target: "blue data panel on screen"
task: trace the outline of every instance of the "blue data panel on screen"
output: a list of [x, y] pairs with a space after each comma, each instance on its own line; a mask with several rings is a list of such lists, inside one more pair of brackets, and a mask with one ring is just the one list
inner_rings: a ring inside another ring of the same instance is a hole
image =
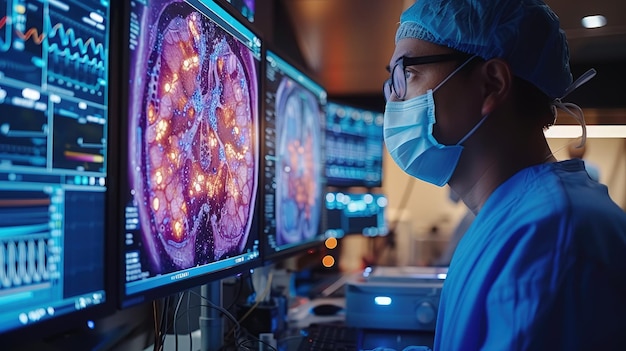
[[371, 187], [378, 187], [382, 186], [383, 154], [384, 143], [383, 136], [383, 113], [381, 112], [340, 103], [336, 102], [329, 102], [327, 109], [326, 140], [327, 150], [325, 173], [329, 186], [344, 187], [354, 187], [358, 186]]
[[385, 195], [372, 193], [358, 193], [328, 192], [325, 198], [325, 202], [327, 213], [327, 236], [340, 237], [351, 234], [361, 234], [367, 236], [383, 236], [388, 234], [388, 228], [386, 218], [386, 212], [388, 205], [388, 201]]
[[76, 1], [14, 1], [0, 1], [0, 332], [70, 314], [105, 302], [105, 241], [107, 173], [107, 93], [109, 28], [109, 10], [107, 2], [86, 0]]

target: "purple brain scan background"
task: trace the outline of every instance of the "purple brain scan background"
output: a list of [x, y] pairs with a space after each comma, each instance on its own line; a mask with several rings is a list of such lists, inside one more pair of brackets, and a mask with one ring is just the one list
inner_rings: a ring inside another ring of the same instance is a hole
[[318, 101], [312, 93], [285, 76], [278, 87], [276, 98], [276, 151], [278, 158], [276, 165], [276, 241], [277, 246], [308, 241], [317, 236], [321, 213], [322, 188], [321, 177], [322, 170], [321, 149], [321, 124], [320, 120], [321, 112]]
[[139, 213], [142, 257], [147, 256], [155, 275], [206, 264], [239, 253], [245, 249], [253, 218], [257, 188], [258, 156], [257, 66], [251, 51], [207, 17], [186, 3], [177, 1], [152, 1], [140, 20], [141, 28], [148, 28], [131, 58], [131, 88], [129, 131], [129, 174], [132, 197]]

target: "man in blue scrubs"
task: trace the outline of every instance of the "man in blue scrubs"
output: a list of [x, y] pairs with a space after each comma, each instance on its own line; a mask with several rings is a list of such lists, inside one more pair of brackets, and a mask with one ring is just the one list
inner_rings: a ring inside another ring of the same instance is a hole
[[410, 175], [439, 186], [448, 184], [477, 216], [461, 240], [453, 256], [441, 298], [435, 338], [435, 350], [626, 350], [626, 213], [610, 199], [606, 187], [590, 178], [581, 159], [557, 162], [546, 141], [543, 131], [554, 123], [557, 111], [566, 111], [581, 123], [583, 134], [579, 144], [585, 145], [585, 129], [582, 111], [575, 105], [564, 102], [566, 95], [593, 76], [592, 70], [572, 83], [567, 42], [556, 15], [540, 0], [419, 0], [402, 14], [396, 37], [396, 47], [389, 64], [390, 78], [383, 87], [386, 99], [384, 130], [386, 146], [395, 162]]

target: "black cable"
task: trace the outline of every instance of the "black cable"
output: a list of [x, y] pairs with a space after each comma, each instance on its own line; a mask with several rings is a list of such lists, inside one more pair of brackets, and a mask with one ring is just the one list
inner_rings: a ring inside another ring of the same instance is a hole
[[241, 335], [241, 326], [236, 318], [228, 311], [222, 307], [215, 304], [207, 298], [198, 293], [192, 290], [191, 292], [207, 302], [207, 305], [200, 304], [200, 306], [207, 306], [216, 309], [229, 319], [234, 323], [234, 330], [233, 332], [235, 336], [235, 340], [239, 339]]
[[259, 342], [267, 346], [272, 350], [277, 351], [277, 349], [271, 345], [257, 337], [251, 334], [247, 331], [246, 332], [246, 336], [250, 339], [247, 339], [243, 340], [236, 345], [238, 347], [246, 347], [242, 345], [253, 342], [256, 343], [253, 345], [257, 346]]
[[[174, 301], [172, 297], [163, 298], [163, 310], [161, 316], [161, 322], [160, 326], [157, 326], [157, 300], [153, 301], [153, 305], [155, 321], [155, 346], [154, 350], [163, 350], [164, 344], [169, 331], [172, 330], [175, 336], [175, 346], [178, 351], [178, 334], [176, 330], [176, 322], [183, 316], [178, 316], [181, 304], [184, 297], [184, 293], [180, 293], [178, 294], [177, 302], [173, 317], [170, 325], [168, 316], [170, 304]], [[190, 343], [192, 340], [192, 335], [191, 330], [189, 327], [190, 324], [188, 312], [189, 308], [183, 313], [187, 313], [187, 323], [189, 330]]]
[[[230, 311], [238, 301], [241, 296], [241, 293], [244, 289], [244, 283], [251, 290], [254, 295], [257, 293], [254, 290], [254, 286], [252, 282], [252, 275], [250, 271], [246, 271], [238, 277], [239, 285], [237, 296], [233, 301], [226, 309]], [[226, 326], [229, 331], [224, 336], [229, 337], [232, 333], [235, 326], [230, 324]], [[232, 344], [235, 344], [234, 339]], [[225, 341], [229, 339], [225, 339]]]
[[190, 313], [189, 314], [190, 308], [190, 303], [191, 295], [189, 291], [187, 291], [187, 302], [186, 311], [187, 321], [187, 325], [189, 336], [189, 351], [193, 351], [192, 348], [193, 339], [192, 336], [192, 332], [190, 322], [190, 317], [189, 319]]
[[152, 303], [153, 309], [153, 315], [155, 331], [154, 340], [154, 344], [153, 351], [158, 351], [159, 349], [159, 325], [158, 321], [157, 312], [158, 308], [156, 299], [155, 301], [154, 299]]
[[170, 301], [169, 297], [165, 297], [167, 298], [163, 298], [163, 309], [161, 317], [160, 336], [161, 340], [160, 349], [162, 351], [163, 349], [168, 329], [169, 331], [168, 321], [169, 305]]
[[255, 292], [252, 276], [252, 274], [247, 274], [247, 278], [250, 289], [256, 294], [256, 290]]
[[236, 277], [238, 284], [237, 283], [237, 288], [235, 296], [231, 303], [226, 309], [230, 311], [233, 306], [235, 305], [241, 296], [241, 292], [243, 291], [244, 278], [247, 276], [251, 276], [251, 274], [246, 274], [244, 271], [241, 276], [237, 277]]
[[[172, 322], [173, 333], [176, 335], [176, 347], [178, 347], [178, 334], [176, 330], [176, 324], [181, 318], [186, 317], [187, 321], [188, 334], [189, 338], [190, 351], [192, 351], [193, 335], [191, 327], [190, 314], [190, 309], [200, 307], [200, 305], [190, 305], [190, 301], [191, 297], [189, 291], [187, 291], [182, 293], [179, 302], [183, 299], [186, 292], [187, 298], [187, 305], [185, 310], [180, 313], [180, 315], [176, 312]], [[169, 329], [165, 331], [167, 333], [171, 330]], [[179, 303], [178, 308], [182, 303]]]
[[176, 305], [174, 313], [172, 322], [174, 335], [175, 335], [175, 350], [178, 351], [178, 343], [177, 322], [177, 318], [178, 312], [184, 296], [184, 292], [180, 292], [182, 293], [179, 293], [178, 301]]
[[[189, 310], [200, 307], [208, 307], [217, 309], [222, 315], [226, 316], [234, 325], [233, 340], [225, 340], [224, 344], [220, 350], [225, 350], [228, 344], [232, 344], [237, 350], [243, 348], [248, 349], [247, 344], [254, 341], [258, 344], [259, 342], [265, 344], [272, 350], [276, 350], [274, 347], [255, 337], [239, 324], [238, 320], [228, 311], [221, 307], [215, 304], [207, 298], [194, 291], [188, 291], [188, 305], [187, 310], [176, 316], [174, 323], [184, 317], [189, 318]], [[195, 294], [207, 302], [205, 303], [201, 303], [197, 305], [191, 305], [190, 300], [191, 294]], [[190, 350], [192, 350], [192, 337], [190, 331]], [[246, 340], [246, 338], [250, 338], [254, 340]], [[187, 317], [182, 315], [187, 314]]]

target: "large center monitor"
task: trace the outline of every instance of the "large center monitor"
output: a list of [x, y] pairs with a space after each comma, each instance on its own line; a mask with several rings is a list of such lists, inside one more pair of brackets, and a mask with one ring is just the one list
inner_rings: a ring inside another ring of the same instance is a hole
[[88, 320], [109, 312], [114, 295], [107, 292], [107, 269], [114, 263], [107, 260], [107, 200], [109, 155], [107, 151], [108, 135], [109, 2], [88, 0], [34, 1], [0, 1], [0, 335], [9, 337], [24, 330], [29, 341], [84, 324]]
[[155, 1], [129, 1], [130, 11], [128, 38], [128, 58], [129, 76], [126, 130], [127, 143], [122, 146], [123, 170], [123, 224], [119, 234], [122, 238], [121, 307], [164, 296], [242, 271], [261, 263], [256, 213], [258, 208], [257, 191], [259, 164], [259, 72], [262, 52], [260, 38], [213, 1], [186, 0], [159, 0]]
[[272, 50], [267, 50], [266, 57], [264, 108], [264, 153], [263, 192], [264, 221], [263, 228], [266, 241], [264, 254], [267, 262], [298, 253], [319, 244], [323, 240], [324, 201], [323, 196], [325, 185], [323, 170], [324, 164], [324, 136], [326, 91], [299, 68]]
[[336, 187], [365, 187], [369, 188], [382, 186], [383, 138], [383, 116], [382, 112], [329, 100], [327, 108], [326, 143], [327, 147], [327, 157], [325, 171], [328, 185]]

